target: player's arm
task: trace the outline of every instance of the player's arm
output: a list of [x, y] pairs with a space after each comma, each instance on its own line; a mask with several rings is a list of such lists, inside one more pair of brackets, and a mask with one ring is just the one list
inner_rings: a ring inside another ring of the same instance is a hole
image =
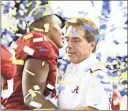
[[[43, 109], [47, 108], [51, 109], [49, 108], [55, 108], [55, 107], [49, 100], [45, 100], [45, 98], [43, 94], [45, 87], [45, 83], [48, 75], [49, 69], [49, 65], [45, 62], [43, 66], [42, 63], [45, 61], [35, 59], [34, 58], [30, 58], [26, 60], [24, 67], [22, 78], [22, 87], [24, 99], [25, 104], [32, 109], [36, 109], [34, 108], [41, 109], [39, 108]], [[33, 88], [35, 87], [36, 89]]]

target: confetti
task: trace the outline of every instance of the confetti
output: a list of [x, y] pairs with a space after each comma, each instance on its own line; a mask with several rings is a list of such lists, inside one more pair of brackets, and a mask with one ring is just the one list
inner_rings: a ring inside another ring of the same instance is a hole
[[22, 17], [24, 15], [24, 11], [23, 10], [19, 10], [19, 13]]
[[45, 25], [44, 23], [45, 32], [48, 32], [49, 30], [49, 24], [47, 22]]
[[23, 10], [25, 8], [24, 4], [21, 3], [19, 7], [21, 7], [19, 8]]
[[99, 81], [101, 82], [99, 83], [106, 84], [110, 84], [110, 82]]
[[100, 29], [106, 29], [106, 24], [104, 24], [100, 26]]
[[31, 106], [37, 108], [41, 108], [42, 106], [42, 104], [34, 101], [32, 101], [28, 104]]
[[12, 42], [13, 43], [9, 46], [12, 48], [15, 49], [19, 46], [15, 43], [17, 42]]
[[37, 31], [44, 32], [44, 30], [39, 28], [33, 28], [33, 30]]
[[118, 75], [116, 74], [115, 74], [109, 71], [107, 71], [107, 74], [112, 77], [116, 77]]
[[32, 97], [34, 97], [36, 96], [36, 93], [31, 89], [27, 92], [30, 92], [28, 93], [32, 95]]
[[35, 38], [34, 37], [33, 42], [38, 42], [43, 41], [43, 37], [39, 37], [41, 38]]
[[26, 22], [33, 21], [36, 19], [32, 16], [29, 16], [25, 17], [25, 19]]
[[74, 37], [78, 37], [78, 32], [74, 29], [72, 30], [73, 36]]
[[120, 93], [122, 97], [126, 95], [128, 96], [128, 89], [122, 89], [124, 90], [120, 91]]
[[33, 76], [35, 76], [35, 74], [26, 69], [25, 70], [25, 71]]
[[94, 30], [92, 27], [84, 24], [83, 26], [82, 24], [82, 27], [83, 29], [88, 31], [91, 32]]
[[24, 60], [17, 59], [13, 59], [12, 62], [13, 64], [20, 65], [24, 65]]
[[120, 43], [116, 40], [112, 41], [117, 45]]
[[100, 62], [101, 60], [101, 53], [97, 53], [96, 57]]
[[8, 9], [4, 9], [3, 12], [3, 14], [5, 14], [9, 13], [9, 6]]
[[25, 52], [30, 55], [33, 55], [35, 51], [31, 48], [27, 46], [25, 46], [23, 50]]
[[114, 27], [110, 29], [109, 32], [112, 32], [116, 30], [116, 27]]
[[44, 66], [45, 62], [44, 60], [42, 63], [42, 66]]
[[105, 35], [103, 34], [98, 34], [100, 35], [95, 35], [95, 39], [98, 40], [96, 41], [103, 40]]
[[23, 34], [16, 33], [16, 36], [21, 37], [22, 35]]
[[32, 8], [35, 8], [36, 4], [36, 1], [33, 1], [32, 4]]
[[26, 40], [34, 36], [32, 35], [34, 34], [29, 34], [25, 36], [24, 37], [25, 41]]
[[123, 63], [119, 66], [122, 68], [124, 67], [125, 63], [126, 62], [121, 62]]
[[39, 85], [34, 85], [33, 88], [34, 86], [34, 90], [39, 90], [40, 89]]
[[107, 59], [108, 62], [112, 63], [113, 62], [113, 58], [109, 57]]
[[113, 90], [108, 88], [104, 88], [105, 91], [109, 92], [113, 92]]
[[48, 83], [47, 88], [48, 88], [52, 90], [54, 89], [54, 86], [53, 86], [49, 84]]
[[100, 79], [103, 79], [104, 77], [104, 76], [97, 74], [97, 76], [96, 77]]

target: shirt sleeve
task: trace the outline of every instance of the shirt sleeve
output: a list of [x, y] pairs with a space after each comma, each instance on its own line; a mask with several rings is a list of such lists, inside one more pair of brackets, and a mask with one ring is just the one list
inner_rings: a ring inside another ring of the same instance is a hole
[[16, 70], [16, 65], [14, 64], [12, 64], [11, 60], [10, 60], [12, 56], [10, 52], [9, 53], [9, 49], [8, 51], [4, 46], [1, 45], [1, 50], [2, 54], [1, 59], [1, 67], [2, 77], [3, 75], [4, 79], [9, 80], [7, 79], [12, 79], [14, 77]]
[[24, 47], [24, 52], [25, 50], [28, 54], [28, 55], [33, 57], [34, 58], [47, 61], [47, 60], [51, 59], [52, 55], [51, 57], [51, 49], [50, 44], [44, 41], [42, 42], [32, 42], [29, 47], [27, 46]]
[[89, 87], [86, 98], [86, 105], [97, 109], [100, 110], [110, 110], [111, 106], [110, 97], [111, 99], [112, 93], [112, 85], [108, 78], [107, 74], [102, 71], [95, 71], [97, 72], [93, 75], [91, 76], [93, 76], [91, 81], [90, 82]]

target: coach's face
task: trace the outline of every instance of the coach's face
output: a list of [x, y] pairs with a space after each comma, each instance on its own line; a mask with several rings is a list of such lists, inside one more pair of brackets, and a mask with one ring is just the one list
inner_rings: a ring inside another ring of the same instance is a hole
[[76, 27], [70, 26], [67, 30], [67, 31], [65, 35], [64, 39], [66, 43], [66, 53], [68, 57], [69, 61], [75, 64], [79, 63], [86, 59], [91, 54], [93, 49], [92, 50], [91, 43], [87, 43], [89, 42], [85, 39], [86, 35], [86, 31], [83, 30], [81, 26], [74, 26]]

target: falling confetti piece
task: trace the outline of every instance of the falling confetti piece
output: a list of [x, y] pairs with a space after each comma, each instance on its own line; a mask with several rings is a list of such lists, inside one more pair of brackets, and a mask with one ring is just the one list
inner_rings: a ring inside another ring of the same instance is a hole
[[105, 91], [109, 92], [113, 92], [113, 90], [108, 88], [104, 88]]
[[92, 27], [84, 24], [83, 26], [82, 24], [82, 27], [83, 29], [88, 31], [91, 32], [94, 30]]
[[33, 55], [35, 51], [31, 48], [27, 46], [25, 46], [23, 50], [25, 52], [29, 55]]
[[117, 45], [120, 43], [116, 40], [112, 41]]
[[101, 53], [97, 53], [96, 57], [100, 62], [101, 60]]
[[104, 77], [104, 76], [97, 74], [96, 77], [100, 79], [103, 79]]
[[48, 84], [47, 87], [48, 88], [52, 90], [55, 89], [53, 88], [55, 87], [50, 84]]
[[115, 74], [109, 71], [107, 71], [107, 74], [112, 77], [116, 77], [118, 75], [116, 74]]
[[113, 58], [109, 57], [107, 59], [108, 62], [112, 63], [113, 62]]
[[26, 23], [27, 22], [35, 20], [36, 19], [32, 16], [28, 16], [26, 17], [25, 18]]
[[13, 64], [20, 65], [24, 65], [24, 60], [17, 59], [13, 59], [12, 62]]
[[44, 66], [45, 62], [44, 60], [42, 63], [42, 66]]
[[15, 49], [19, 46], [15, 43], [17, 42], [12, 42], [13, 43], [9, 46], [12, 48]]
[[36, 96], [36, 93], [31, 89], [27, 92], [30, 92], [28, 93], [32, 95], [32, 97], [34, 97]]
[[47, 22], [45, 25], [44, 23], [45, 32], [48, 32], [49, 30], [49, 24]]
[[126, 95], [127, 97], [128, 95], [128, 89], [122, 89], [124, 90], [120, 91], [120, 93], [122, 97]]
[[39, 90], [40, 89], [39, 85], [34, 85], [33, 88], [34, 86], [34, 90]]
[[25, 36], [24, 37], [25, 41], [26, 40], [34, 36], [32, 35], [34, 34], [29, 34]]
[[27, 73], [33, 75], [31, 76], [35, 76], [35, 74], [26, 69], [25, 70]]
[[42, 106], [42, 104], [34, 101], [32, 101], [28, 104], [31, 106], [37, 108], [41, 108]]
[[110, 82], [99, 81], [101, 82], [99, 83], [106, 84], [110, 84]]
[[41, 38], [35, 38], [34, 37], [33, 42], [38, 42], [43, 41], [43, 37], [39, 37]]
[[100, 26], [100, 29], [106, 29], [106, 24], [104, 24]]
[[44, 32], [44, 30], [39, 28], [33, 28], [33, 30], [37, 31]]
[[72, 30], [73, 36], [74, 37], [78, 37], [78, 32], [74, 29]]
[[98, 34], [100, 35], [95, 35], [95, 39], [98, 41], [103, 40], [105, 35], [103, 34]]

